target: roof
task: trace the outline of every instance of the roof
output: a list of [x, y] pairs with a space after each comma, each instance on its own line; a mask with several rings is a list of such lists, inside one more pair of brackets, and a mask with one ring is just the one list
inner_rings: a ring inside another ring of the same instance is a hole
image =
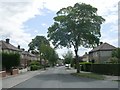
[[34, 57], [37, 56], [31, 53], [29, 53], [30, 56]]
[[2, 46], [2, 50], [7, 49], [9, 50], [20, 51], [18, 48], [9, 43], [9, 44], [4, 41], [1, 40], [0, 43], [1, 46], [0, 47]]
[[107, 43], [104, 43], [95, 48], [90, 51], [90, 52], [101, 51], [106, 51], [115, 49], [117, 48]]

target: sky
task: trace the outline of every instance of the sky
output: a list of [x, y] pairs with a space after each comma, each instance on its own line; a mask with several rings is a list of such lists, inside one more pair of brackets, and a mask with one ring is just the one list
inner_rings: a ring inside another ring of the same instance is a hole
[[[118, 47], [118, 4], [119, 0], [1, 0], [0, 3], [0, 40], [4, 40], [7, 38], [8, 38], [10, 39], [10, 43], [16, 46], [20, 45], [20, 46], [26, 50], [28, 49], [28, 45], [35, 36], [38, 35], [47, 37], [47, 33], [48, 27], [50, 27], [53, 23], [54, 22], [53, 19], [56, 15], [56, 12], [60, 10], [60, 9], [68, 6], [72, 6], [77, 2], [89, 4], [98, 9], [98, 15], [101, 15], [106, 21], [102, 24], [101, 29], [101, 38], [100, 38], [102, 42], [106, 42], [117, 47]], [[80, 56], [84, 54], [85, 52], [89, 52], [91, 49], [80, 47], [78, 52]], [[58, 49], [56, 50], [60, 57], [63, 57], [61, 56], [69, 50], [66, 48], [61, 48], [63, 49]], [[73, 48], [69, 49], [73, 51]]]

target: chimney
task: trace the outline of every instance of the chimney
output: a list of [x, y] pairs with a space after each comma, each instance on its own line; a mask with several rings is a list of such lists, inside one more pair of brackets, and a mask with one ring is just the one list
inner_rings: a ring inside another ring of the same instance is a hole
[[100, 45], [104, 43], [102, 42], [100, 42]]
[[20, 45], [18, 45], [18, 49], [20, 49]]
[[7, 38], [6, 41], [7, 44], [9, 44], [10, 39]]
[[22, 47], [22, 51], [25, 51], [24, 47], [23, 49]]

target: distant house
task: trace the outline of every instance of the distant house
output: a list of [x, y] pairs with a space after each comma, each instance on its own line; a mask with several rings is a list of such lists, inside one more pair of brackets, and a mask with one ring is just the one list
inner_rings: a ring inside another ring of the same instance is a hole
[[20, 66], [24, 67], [24, 68], [29, 65], [30, 61], [35, 60], [39, 60], [40, 57], [36, 55], [32, 54], [27, 51], [25, 51], [22, 47], [21, 49], [19, 44], [18, 47], [13, 46], [15, 45], [10, 44], [10, 39], [6, 39], [6, 41], [1, 40], [0, 43], [0, 52], [13, 53], [19, 53], [20, 55]]
[[89, 62], [89, 54], [86, 52], [82, 57], [82, 61], [87, 62]]
[[96, 64], [97, 63], [106, 63], [107, 61], [111, 56], [112, 51], [117, 48], [107, 43], [103, 43], [97, 47], [93, 49], [89, 52], [89, 59], [90, 61], [94, 60]]

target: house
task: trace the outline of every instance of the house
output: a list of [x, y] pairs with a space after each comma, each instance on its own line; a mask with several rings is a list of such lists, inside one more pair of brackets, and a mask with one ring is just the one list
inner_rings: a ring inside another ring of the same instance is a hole
[[117, 48], [107, 43], [100, 43], [102, 44], [97, 47], [92, 49], [89, 53], [89, 59], [90, 61], [94, 61], [96, 63], [106, 63], [107, 61], [111, 56], [112, 51]]
[[0, 51], [2, 52], [11, 53], [19, 53], [20, 55], [20, 66], [25, 67], [23, 68], [27, 67], [30, 62], [30, 61], [35, 60], [39, 60], [39, 56], [32, 54], [27, 51], [25, 51], [22, 47], [21, 49], [19, 44], [18, 47], [13, 46], [15, 45], [10, 44], [10, 39], [6, 39], [6, 41], [1, 40], [0, 43], [0, 49], [1, 47]]
[[82, 57], [82, 61], [87, 62], [89, 62], [89, 54], [86, 52]]
[[6, 39], [6, 41], [1, 40], [0, 43], [1, 47], [0, 45], [1, 49], [1, 52], [12, 53], [21, 53], [21, 50], [20, 50], [16, 47], [11, 44], [10, 45], [10, 41], [9, 43], [10, 39]]

